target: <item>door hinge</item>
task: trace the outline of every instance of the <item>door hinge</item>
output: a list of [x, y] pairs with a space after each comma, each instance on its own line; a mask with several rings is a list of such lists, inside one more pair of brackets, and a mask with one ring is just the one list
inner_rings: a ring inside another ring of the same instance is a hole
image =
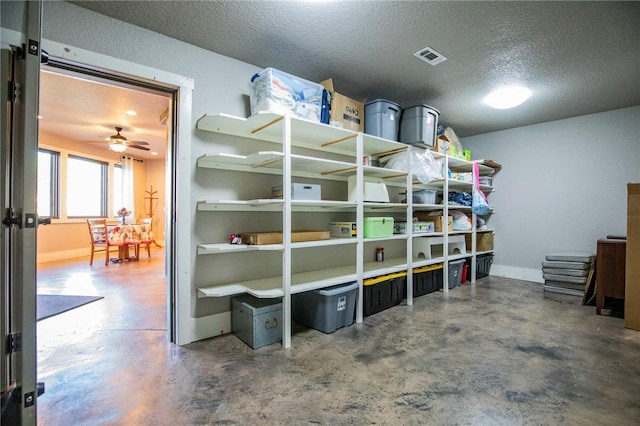
[[5, 215], [3, 219], [2, 220], [2, 224], [6, 227], [11, 227], [15, 225], [20, 229], [22, 225], [21, 221], [21, 217], [15, 214], [12, 208], [6, 208], [5, 211]]
[[12, 333], [7, 336], [7, 349], [6, 351], [8, 354], [18, 352], [22, 350], [22, 337], [21, 333]]
[[8, 81], [8, 98], [10, 102], [14, 102], [17, 100], [22, 99], [22, 85], [13, 81]]

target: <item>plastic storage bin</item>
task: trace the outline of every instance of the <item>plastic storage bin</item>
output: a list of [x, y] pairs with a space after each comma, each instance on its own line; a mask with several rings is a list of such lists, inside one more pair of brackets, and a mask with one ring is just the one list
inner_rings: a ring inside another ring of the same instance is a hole
[[284, 114], [291, 113], [297, 117], [323, 123], [322, 118], [328, 123], [328, 115], [323, 117], [323, 107], [328, 113], [328, 99], [324, 87], [320, 84], [306, 80], [273, 68], [267, 68], [251, 77], [251, 86], [250, 105], [252, 114], [262, 111]]
[[[486, 254], [476, 255], [476, 279], [482, 278], [488, 276], [490, 272], [491, 265], [493, 261], [493, 253], [484, 253]], [[470, 280], [471, 278], [471, 260], [469, 257], [466, 262], [468, 269], [467, 279]]]
[[465, 260], [461, 259], [462, 260], [450, 261], [449, 264], [449, 276], [448, 285], [449, 289], [460, 286], [461, 283], [462, 271]]
[[402, 113], [400, 124], [399, 141], [403, 143], [424, 147], [433, 147], [435, 143], [438, 123], [439, 111], [427, 105], [419, 105], [404, 109]]
[[[321, 185], [317, 184], [295, 183], [291, 183], [291, 200], [314, 200], [321, 201]], [[278, 199], [283, 199], [283, 185], [272, 186], [272, 197]]]
[[312, 291], [294, 294], [292, 296], [292, 309], [293, 319], [300, 324], [316, 329], [325, 333], [332, 333], [339, 328], [345, 327], [351, 325], [355, 319], [355, 309], [358, 287], [358, 283], [354, 282]]
[[476, 258], [477, 269], [476, 270], [476, 278], [480, 278], [488, 276], [490, 272], [491, 265], [493, 261], [493, 253], [488, 253], [486, 254], [478, 255]]
[[364, 280], [363, 295], [363, 301], [364, 315], [368, 316], [382, 311], [397, 305], [404, 299], [406, 283], [406, 272], [401, 272], [390, 274]]
[[232, 332], [239, 338], [254, 349], [267, 345], [281, 341], [282, 337], [282, 304], [280, 299], [262, 299], [254, 297], [250, 295], [242, 295], [231, 298], [232, 308]]
[[399, 122], [401, 110], [398, 104], [387, 100], [379, 99], [365, 103], [365, 133], [394, 141], [398, 141]]
[[428, 190], [417, 190], [412, 193], [413, 204], [436, 204], [436, 191]]
[[366, 217], [364, 219], [363, 234], [364, 238], [381, 238], [390, 237], [393, 235], [394, 227], [394, 217]]
[[413, 297], [417, 297], [437, 291], [443, 287], [443, 264], [437, 264], [413, 269]]

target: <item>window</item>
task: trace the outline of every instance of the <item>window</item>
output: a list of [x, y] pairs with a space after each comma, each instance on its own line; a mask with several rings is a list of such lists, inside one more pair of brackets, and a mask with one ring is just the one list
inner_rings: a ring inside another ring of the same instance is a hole
[[93, 217], [107, 217], [108, 191], [108, 173], [109, 167], [108, 163], [77, 156], [69, 154], [67, 162], [67, 176], [66, 189], [67, 201], [66, 206], [68, 218]]
[[59, 189], [60, 185], [59, 173], [60, 167], [60, 153], [50, 150], [40, 149], [38, 153], [37, 188], [37, 216], [59, 218], [60, 216]]

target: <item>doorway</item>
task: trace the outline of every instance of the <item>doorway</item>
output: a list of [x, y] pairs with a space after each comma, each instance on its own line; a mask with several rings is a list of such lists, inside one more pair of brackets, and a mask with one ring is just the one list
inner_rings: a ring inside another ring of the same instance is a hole
[[[100, 291], [77, 277], [86, 274], [108, 277], [117, 273], [113, 269], [132, 268], [131, 262], [114, 263], [97, 253], [93, 262], [89, 266], [89, 236], [85, 216], [105, 216], [112, 225], [119, 223], [118, 210], [125, 207], [129, 214], [125, 219], [130, 224], [141, 223], [143, 217], [150, 219], [154, 242], [148, 250], [142, 250], [137, 260], [146, 261], [148, 270], [151, 255], [161, 258], [162, 262], [154, 259], [153, 266], [161, 272], [165, 270], [164, 256], [166, 173], [172, 93], [113, 80], [69, 69], [43, 66], [40, 80], [38, 192], [38, 215], [52, 218], [52, 225], [38, 228], [38, 272], [47, 271], [38, 277], [38, 318], [61, 312], [84, 301], [84, 297]], [[121, 153], [111, 149], [109, 136], [116, 132], [115, 127], [127, 136], [125, 150]], [[166, 279], [153, 294], [164, 294], [162, 311], [166, 313]], [[136, 304], [137, 297], [127, 297], [116, 303], [123, 305]], [[123, 163], [130, 166], [128, 182], [123, 179]], [[89, 314], [94, 313], [96, 306], [83, 310]], [[51, 340], [39, 333], [40, 341]], [[39, 330], [50, 329], [39, 322]], [[160, 326], [167, 330], [166, 317]], [[53, 327], [58, 332], [66, 327]], [[111, 302], [107, 298], [98, 305]]]
[[[96, 384], [105, 384], [123, 363], [123, 342], [142, 341], [151, 347], [171, 339], [173, 309], [169, 276], [172, 269], [166, 250], [166, 207], [173, 191], [165, 186], [174, 172], [171, 154], [176, 91], [139, 84], [135, 80], [111, 79], [103, 73], [97, 75], [63, 65], [42, 67], [40, 88], [39, 155], [56, 160], [43, 174], [39, 164], [38, 197], [38, 216], [53, 216], [52, 224], [38, 229], [38, 266], [37, 271], [38, 315], [43, 314], [40, 298], [45, 295], [71, 298], [93, 296], [98, 299], [59, 313], [37, 322], [39, 380], [45, 382], [48, 391], [38, 402], [39, 419], [50, 419], [56, 403], [73, 395], [67, 385], [91, 378]], [[140, 223], [140, 218], [151, 216], [155, 242], [148, 251], [140, 250], [137, 261], [112, 262], [97, 254], [89, 266], [89, 235], [86, 219], [82, 214], [104, 216], [114, 225], [118, 223], [117, 211], [123, 206], [132, 213], [126, 218], [129, 223]], [[100, 190], [88, 175], [70, 182], [73, 166], [84, 162], [96, 168]], [[130, 145], [123, 153], [110, 150], [108, 138], [117, 131], [118, 126]], [[126, 157], [133, 166], [129, 201], [123, 200], [123, 163]], [[87, 362], [81, 370], [68, 368], [70, 362]], [[145, 357], [145, 347], [131, 345], [137, 349], [139, 357]], [[72, 200], [71, 191], [79, 193], [82, 197]], [[102, 212], [87, 211], [92, 206]], [[47, 212], [40, 212], [40, 206], [46, 208]]]

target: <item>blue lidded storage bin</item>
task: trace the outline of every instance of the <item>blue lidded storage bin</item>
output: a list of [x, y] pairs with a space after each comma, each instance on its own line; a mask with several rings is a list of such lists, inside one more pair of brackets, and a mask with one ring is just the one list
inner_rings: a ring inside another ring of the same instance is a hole
[[297, 322], [308, 327], [316, 329], [325, 333], [332, 333], [338, 329], [353, 324], [355, 317], [355, 309], [358, 287], [358, 282], [343, 284], [322, 289], [309, 291], [292, 295], [292, 309], [293, 319]]

